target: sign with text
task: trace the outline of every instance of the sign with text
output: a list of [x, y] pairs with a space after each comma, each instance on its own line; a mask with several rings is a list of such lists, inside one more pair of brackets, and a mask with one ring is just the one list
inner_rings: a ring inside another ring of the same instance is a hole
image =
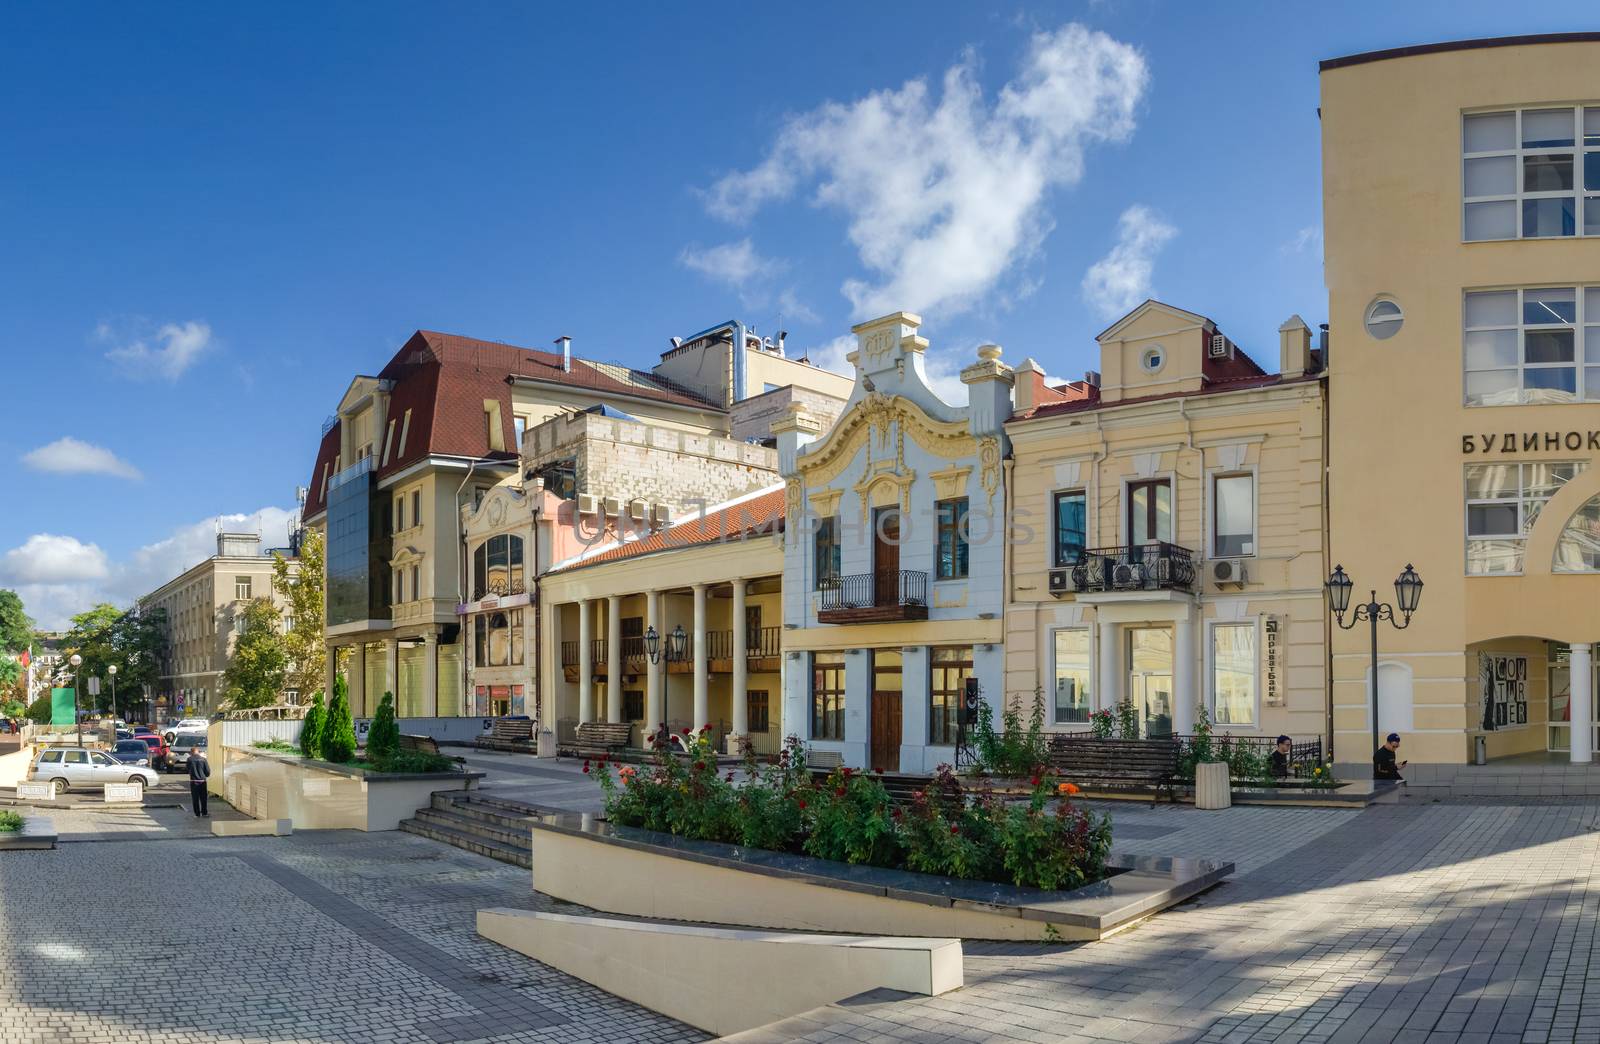
[[1467, 434], [1460, 436], [1463, 455], [1505, 454], [1586, 450], [1600, 452], [1600, 430], [1569, 430], [1549, 432], [1514, 432]]
[[1480, 652], [1478, 657], [1481, 694], [1480, 726], [1483, 731], [1496, 731], [1525, 727], [1528, 723], [1528, 659], [1522, 656], [1512, 656]]
[[48, 781], [19, 781], [16, 786], [16, 795], [18, 799], [37, 800], [55, 800], [57, 796], [57, 789], [55, 783]]
[[144, 795], [144, 785], [137, 783], [125, 783], [105, 783], [103, 799], [107, 803], [141, 803]]
[[1265, 645], [1265, 703], [1270, 706], [1281, 706], [1285, 701], [1281, 682], [1280, 621], [1276, 616], [1267, 616], [1264, 621]]

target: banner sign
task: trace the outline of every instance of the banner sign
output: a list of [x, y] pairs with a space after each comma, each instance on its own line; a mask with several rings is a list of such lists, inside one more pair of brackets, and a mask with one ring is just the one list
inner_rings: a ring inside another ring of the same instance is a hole
[[71, 688], [51, 688], [51, 725], [75, 725], [76, 711], [75, 690]]
[[1483, 731], [1496, 731], [1526, 727], [1528, 723], [1528, 662], [1526, 657], [1502, 655], [1480, 652], [1478, 657], [1482, 704], [1479, 724]]
[[1264, 621], [1265, 643], [1265, 703], [1270, 706], [1281, 706], [1285, 702], [1281, 683], [1280, 634], [1278, 617], [1267, 616]]

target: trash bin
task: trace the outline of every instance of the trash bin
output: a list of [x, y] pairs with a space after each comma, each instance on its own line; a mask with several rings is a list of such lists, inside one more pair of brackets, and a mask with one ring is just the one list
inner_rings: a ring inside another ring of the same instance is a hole
[[1474, 764], [1481, 766], [1486, 764], [1486, 736], [1482, 735], [1478, 735], [1474, 737]]

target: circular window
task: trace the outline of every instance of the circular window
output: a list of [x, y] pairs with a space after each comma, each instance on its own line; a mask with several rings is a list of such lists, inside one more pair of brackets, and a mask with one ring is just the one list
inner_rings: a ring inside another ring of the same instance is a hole
[[1381, 340], [1387, 339], [1399, 332], [1404, 320], [1403, 312], [1396, 302], [1386, 299], [1379, 299], [1368, 308], [1365, 321], [1366, 330], [1373, 338]]
[[1144, 370], [1149, 373], [1155, 373], [1161, 370], [1165, 361], [1165, 350], [1159, 346], [1148, 349], [1143, 353], [1141, 363]]

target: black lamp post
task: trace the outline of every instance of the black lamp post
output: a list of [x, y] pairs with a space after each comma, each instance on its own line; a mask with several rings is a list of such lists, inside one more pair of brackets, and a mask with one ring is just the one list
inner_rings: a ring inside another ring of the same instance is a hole
[[685, 657], [687, 646], [687, 636], [680, 623], [675, 628], [670, 637], [671, 643], [671, 654], [670, 658], [681, 662]]
[[[1363, 620], [1371, 622], [1371, 667], [1370, 690], [1373, 751], [1378, 748], [1378, 620], [1388, 620], [1397, 629], [1406, 629], [1419, 604], [1424, 582], [1409, 563], [1395, 581], [1396, 602], [1394, 606], [1377, 602], [1375, 588], [1371, 592], [1369, 603], [1355, 607], [1348, 625], [1343, 620], [1349, 605], [1353, 582], [1338, 564], [1326, 583], [1330, 607], [1341, 629], [1352, 629]], [[1398, 609], [1400, 621], [1395, 617]]]
[[660, 635], [653, 623], [645, 630], [644, 641], [648, 658], [651, 664], [659, 663], [661, 651], [660, 647], [661, 641]]

